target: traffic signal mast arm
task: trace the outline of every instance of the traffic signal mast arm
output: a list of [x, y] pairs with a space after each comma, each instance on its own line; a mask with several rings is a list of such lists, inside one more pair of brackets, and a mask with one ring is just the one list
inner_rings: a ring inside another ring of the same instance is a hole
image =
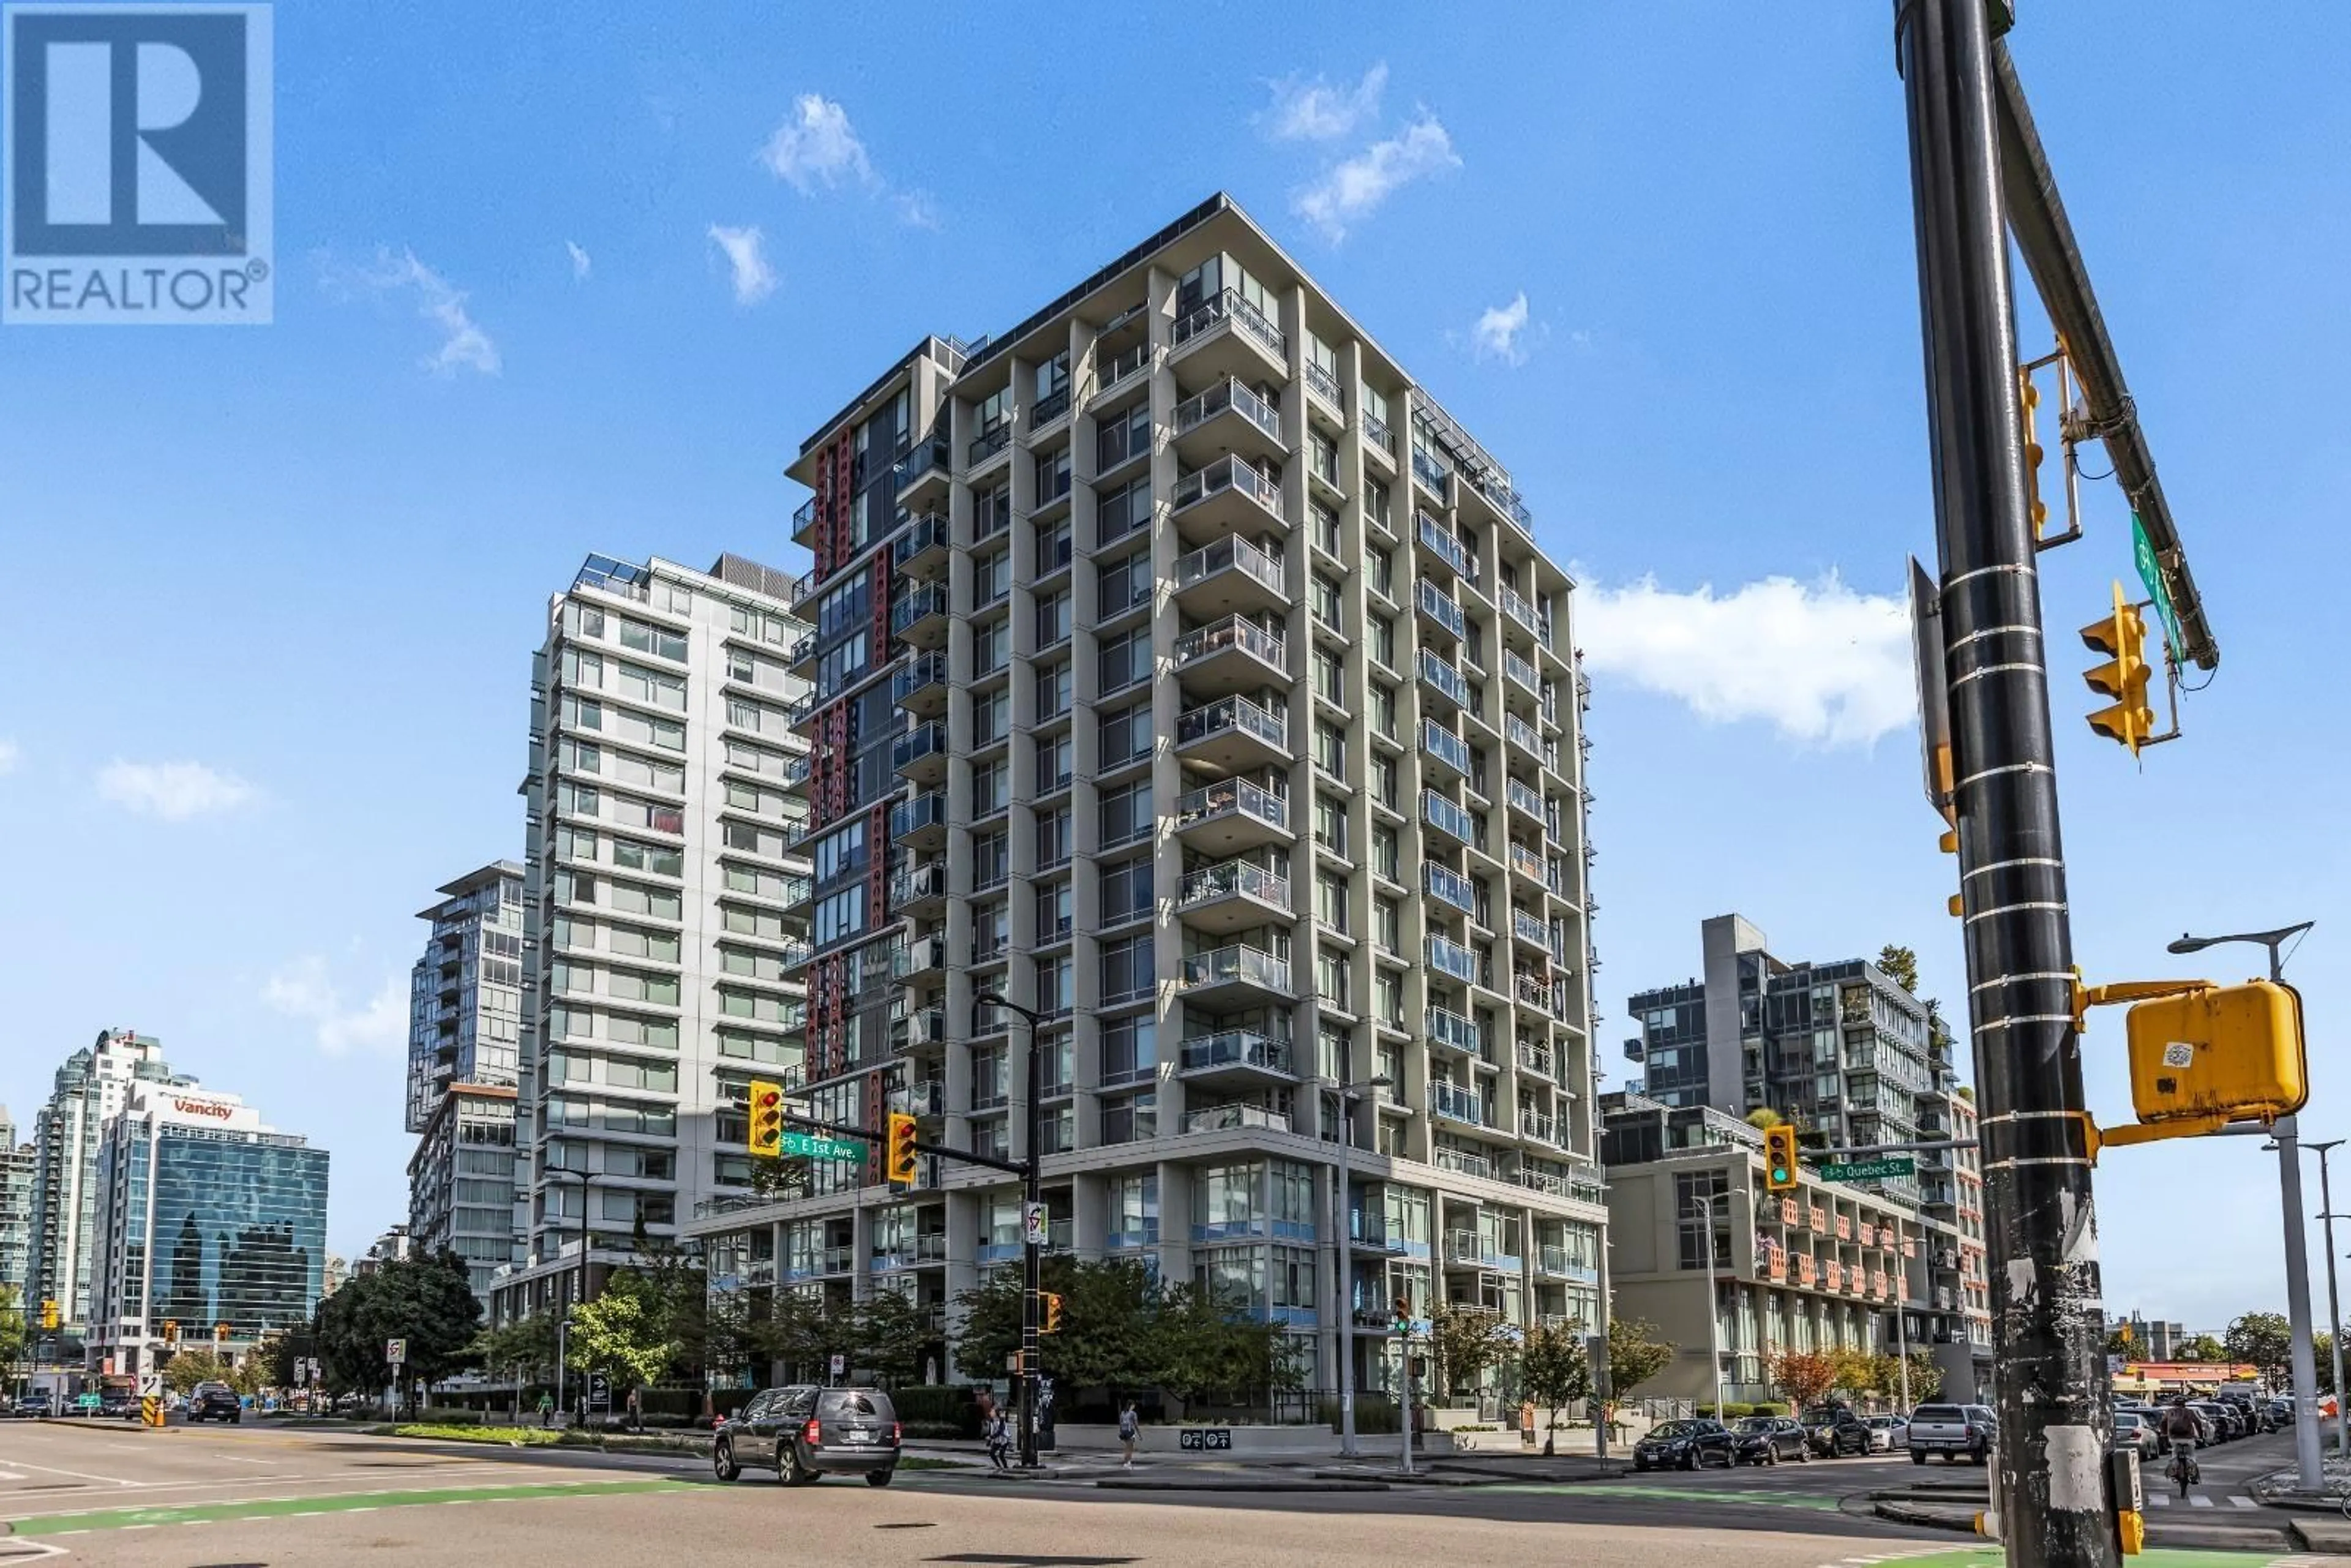
[[[918, 1154], [938, 1155], [1018, 1176], [1028, 1175], [1029, 1162], [980, 1154], [973, 1151], [918, 1139], [912, 1145]], [[780, 1119], [785, 1125], [841, 1137], [863, 1140], [886, 1146], [888, 1132], [850, 1124], [828, 1121], [785, 1113]]]

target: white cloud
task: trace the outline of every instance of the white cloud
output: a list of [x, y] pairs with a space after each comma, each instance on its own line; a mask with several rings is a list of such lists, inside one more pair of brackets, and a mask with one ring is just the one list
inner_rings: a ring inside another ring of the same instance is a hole
[[355, 1049], [373, 1052], [397, 1051], [405, 1041], [409, 1022], [407, 986], [398, 974], [389, 975], [371, 997], [353, 1007], [346, 1007], [341, 994], [329, 977], [324, 958], [310, 955], [287, 965], [269, 977], [263, 988], [260, 999], [279, 1013], [314, 1025], [318, 1048], [328, 1056], [340, 1057]]
[[1374, 142], [1358, 154], [1337, 164], [1294, 197], [1293, 208], [1334, 244], [1343, 237], [1350, 225], [1370, 215], [1399, 187], [1416, 179], [1461, 164], [1445, 129], [1432, 114], [1423, 109], [1416, 119], [1395, 137]]
[[818, 183], [835, 188], [846, 178], [870, 187], [880, 183], [865, 147], [852, 126], [843, 106], [819, 94], [805, 94], [796, 99], [791, 115], [779, 124], [759, 153], [759, 158], [775, 175], [788, 181], [805, 194], [811, 193]]
[[95, 784], [100, 798], [137, 813], [154, 816], [167, 821], [181, 821], [201, 815], [235, 810], [255, 799], [256, 791], [242, 779], [196, 762], [133, 763], [117, 759], [101, 768]]
[[756, 225], [732, 227], [713, 224], [707, 229], [707, 237], [723, 251], [730, 266], [735, 300], [740, 306], [754, 305], [769, 296], [778, 286], [778, 277], [765, 256], [763, 232]]
[[375, 265], [356, 275], [359, 283], [379, 293], [413, 292], [421, 317], [439, 329], [443, 339], [437, 349], [419, 361], [422, 365], [437, 375], [449, 376], [465, 368], [487, 376], [500, 373], [501, 359], [495, 342], [473, 319], [466, 308], [466, 296], [405, 248], [396, 256], [389, 251], [380, 252]]
[[1865, 747], [1914, 721], [1915, 703], [1907, 606], [1900, 598], [1855, 593], [1834, 572], [1810, 586], [1785, 577], [1766, 578], [1719, 598], [1709, 585], [1684, 594], [1665, 591], [1651, 578], [1621, 589], [1585, 585], [1576, 593], [1579, 633], [1587, 666], [1599, 676], [1620, 676], [1633, 685], [1678, 699], [1709, 723], [1764, 719], [1790, 739], [1814, 745]]
[[1389, 73], [1385, 63], [1374, 64], [1353, 88], [1332, 86], [1319, 74], [1310, 82], [1295, 75], [1271, 84], [1271, 103], [1261, 118], [1269, 136], [1275, 141], [1330, 141], [1346, 137], [1361, 124], [1374, 120]]
[[944, 228], [944, 224], [935, 202], [929, 193], [920, 190], [900, 192], [893, 200], [901, 220], [909, 226], [935, 232]]
[[589, 253], [576, 242], [566, 239], [565, 246], [574, 277], [576, 281], [584, 281], [590, 277], [592, 269], [592, 260]]
[[1475, 352], [1479, 359], [1494, 358], [1514, 366], [1523, 363], [1527, 356], [1519, 340], [1529, 321], [1529, 302], [1526, 293], [1520, 289], [1508, 306], [1486, 308], [1472, 329], [1471, 337]]
[[12, 739], [0, 738], [0, 776], [5, 776], [16, 771], [22, 762], [22, 752], [17, 743]]

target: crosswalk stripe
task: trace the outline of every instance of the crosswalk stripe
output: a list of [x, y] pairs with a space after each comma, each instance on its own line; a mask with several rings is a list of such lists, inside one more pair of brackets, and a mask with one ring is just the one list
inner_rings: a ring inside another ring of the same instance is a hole
[[2191, 1507], [2209, 1509], [2214, 1506], [2212, 1500], [2210, 1497], [2200, 1494], [2194, 1494], [2189, 1497], [2189, 1501]]
[[2149, 1506], [2159, 1508], [2170, 1506], [2171, 1499], [2168, 1494], [2158, 1492], [2148, 1494], [2144, 1500]]
[[2239, 1509], [2251, 1510], [2258, 1506], [2253, 1500], [2248, 1497], [2241, 1495], [2232, 1495], [2229, 1500], [2232, 1506]]

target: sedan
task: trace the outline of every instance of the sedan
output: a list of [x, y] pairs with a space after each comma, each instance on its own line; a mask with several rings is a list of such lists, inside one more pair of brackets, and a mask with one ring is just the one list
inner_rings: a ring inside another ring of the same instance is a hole
[[2161, 1442], [2158, 1427], [2137, 1412], [2117, 1411], [2114, 1418], [2114, 1447], [2118, 1450], [2135, 1448], [2142, 1462], [2156, 1458], [2160, 1452]]
[[1634, 1446], [1634, 1469], [1640, 1471], [1666, 1468], [1691, 1470], [1698, 1468], [1702, 1452], [1709, 1448], [1719, 1450], [1730, 1440], [1729, 1430], [1718, 1421], [1699, 1418], [1667, 1421], [1657, 1426]]
[[1896, 1415], [1878, 1415], [1866, 1417], [1865, 1423], [1868, 1429], [1868, 1445], [1870, 1452], [1889, 1452], [1907, 1449], [1908, 1443], [1907, 1419]]
[[1806, 1433], [1801, 1424], [1788, 1417], [1756, 1416], [1744, 1419], [1736, 1427], [1734, 1453], [1740, 1463], [1774, 1465], [1787, 1459], [1808, 1463], [1812, 1456]]

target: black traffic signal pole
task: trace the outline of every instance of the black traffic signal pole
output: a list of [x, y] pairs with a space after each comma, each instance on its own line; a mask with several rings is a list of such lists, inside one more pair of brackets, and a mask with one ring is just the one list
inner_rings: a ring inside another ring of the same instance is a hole
[[1987, 0], [1895, 0], [1896, 58], [1905, 90], [1916, 225], [1946, 681], [1952, 733], [1967, 975], [1978, 1080], [1999, 1419], [1997, 1509], [2010, 1563], [2028, 1568], [2119, 1568], [2119, 1552], [2108, 1490], [2109, 1422], [2089, 1141], [2074, 1009], [2074, 980], [2033, 536], [2024, 500], [2019, 382]]

